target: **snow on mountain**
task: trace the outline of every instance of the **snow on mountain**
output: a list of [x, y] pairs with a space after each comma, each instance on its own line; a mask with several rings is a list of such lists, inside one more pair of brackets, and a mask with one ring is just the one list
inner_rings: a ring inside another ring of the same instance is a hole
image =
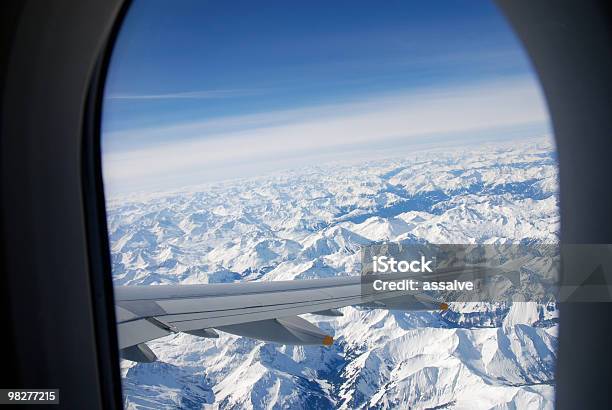
[[[377, 240], [423, 240], [435, 243], [556, 243], [559, 220], [557, 205], [557, 172], [552, 144], [544, 138], [445, 150], [436, 149], [368, 163], [332, 164], [236, 181], [224, 181], [172, 192], [112, 198], [107, 203], [114, 283], [124, 285], [229, 282], [243, 280], [285, 280], [359, 274], [359, 246]], [[346, 307], [341, 318], [308, 315], [308, 319], [335, 336], [337, 342], [331, 347], [274, 345], [222, 333], [220, 339], [204, 339], [184, 334], [173, 335], [148, 343], [160, 358], [159, 362], [144, 365], [122, 360], [125, 402], [128, 408], [200, 408], [206, 404], [229, 409], [270, 408], [409, 408], [552, 408], [554, 395], [554, 366], [556, 354], [557, 311], [554, 304], [543, 305], [528, 302], [511, 304], [455, 303], [445, 312], [399, 312]]]
[[205, 376], [192, 373], [183, 368], [162, 362], [156, 362], [149, 364], [140, 364], [122, 369], [123, 382], [122, 384], [126, 409], [151, 408], [173, 408], [196, 409], [201, 408], [202, 403], [211, 403], [214, 399], [214, 394], [206, 380]]

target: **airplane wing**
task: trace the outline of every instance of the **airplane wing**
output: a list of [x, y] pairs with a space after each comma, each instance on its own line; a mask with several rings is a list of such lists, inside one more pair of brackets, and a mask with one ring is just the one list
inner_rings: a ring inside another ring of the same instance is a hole
[[294, 345], [333, 344], [333, 337], [299, 316], [308, 313], [331, 316], [342, 316], [337, 308], [354, 305], [360, 305], [372, 308], [407, 310], [429, 310], [444, 309], [448, 307], [424, 295], [417, 295], [413, 292], [395, 291], [364, 293], [360, 276], [307, 280], [191, 285], [127, 286], [115, 287], [116, 313], [121, 356], [132, 361], [150, 362], [157, 358], [145, 342], [174, 333], [182, 332], [202, 337], [218, 337], [217, 330], [265, 341]]

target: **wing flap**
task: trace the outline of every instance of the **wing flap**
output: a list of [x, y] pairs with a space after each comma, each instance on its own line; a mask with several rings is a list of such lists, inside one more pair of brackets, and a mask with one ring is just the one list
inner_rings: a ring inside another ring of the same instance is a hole
[[172, 333], [170, 329], [165, 329], [153, 323], [147, 319], [144, 318], [136, 320], [120, 323], [118, 325], [118, 330], [119, 348], [122, 349], [165, 336]]
[[157, 318], [158, 320], [179, 331], [185, 331], [195, 329], [224, 326], [262, 320], [278, 318], [280, 316], [290, 315], [295, 316], [312, 312], [331, 309], [363, 303], [363, 299], [356, 297], [349, 299], [343, 299], [339, 301], [334, 301], [318, 303], [306, 302], [280, 306], [246, 309], [240, 309], [224, 312], [216, 312], [212, 315], [207, 312], [190, 314], [186, 316], [181, 315], [175, 316], [166, 316]]
[[332, 337], [317, 327], [306, 320], [297, 316], [287, 317], [250, 322], [241, 324], [217, 327], [219, 330], [233, 334], [252, 338], [264, 341], [290, 345], [330, 345], [334, 342]]

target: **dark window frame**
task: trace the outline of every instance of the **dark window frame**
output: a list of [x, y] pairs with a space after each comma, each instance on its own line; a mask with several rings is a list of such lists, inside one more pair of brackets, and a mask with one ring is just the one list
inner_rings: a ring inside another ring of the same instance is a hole
[[[69, 408], [122, 408], [122, 403], [103, 187], [101, 178], [99, 141], [101, 101], [109, 56], [128, 3], [121, 0], [88, 1], [76, 0], [38, 1], [20, 0], [1, 4], [2, 15], [13, 20], [2, 27], [2, 41], [0, 145], [0, 213], [3, 333], [13, 349], [2, 376], [5, 387], [61, 387], [61, 403]], [[557, 0], [497, 0], [498, 5], [507, 16], [530, 55], [546, 95], [558, 149], [560, 170], [561, 241], [565, 243], [612, 243], [612, 191], [604, 183], [612, 173], [612, 115], [612, 19], [611, 6], [603, 0]], [[603, 408], [612, 404], [609, 370], [612, 364], [612, 303], [560, 305], [559, 359], [557, 364], [556, 403], [557, 408]]]

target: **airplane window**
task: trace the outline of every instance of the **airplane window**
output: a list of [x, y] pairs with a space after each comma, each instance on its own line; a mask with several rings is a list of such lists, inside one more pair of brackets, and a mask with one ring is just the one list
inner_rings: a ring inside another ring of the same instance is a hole
[[[519, 303], [493, 300], [443, 300], [418, 298], [414, 305], [387, 299], [362, 301], [353, 292], [364, 267], [362, 251], [378, 243], [486, 246], [557, 244], [559, 225], [556, 154], [548, 114], [537, 79], [522, 48], [498, 9], [489, 1], [454, 2], [197, 2], [133, 1], [116, 40], [105, 85], [102, 128], [102, 157], [125, 404], [127, 408], [199, 408], [209, 404], [222, 408], [553, 408], [557, 335], [557, 304], [527, 299]], [[531, 272], [529, 262], [521, 258], [520, 273]]]

